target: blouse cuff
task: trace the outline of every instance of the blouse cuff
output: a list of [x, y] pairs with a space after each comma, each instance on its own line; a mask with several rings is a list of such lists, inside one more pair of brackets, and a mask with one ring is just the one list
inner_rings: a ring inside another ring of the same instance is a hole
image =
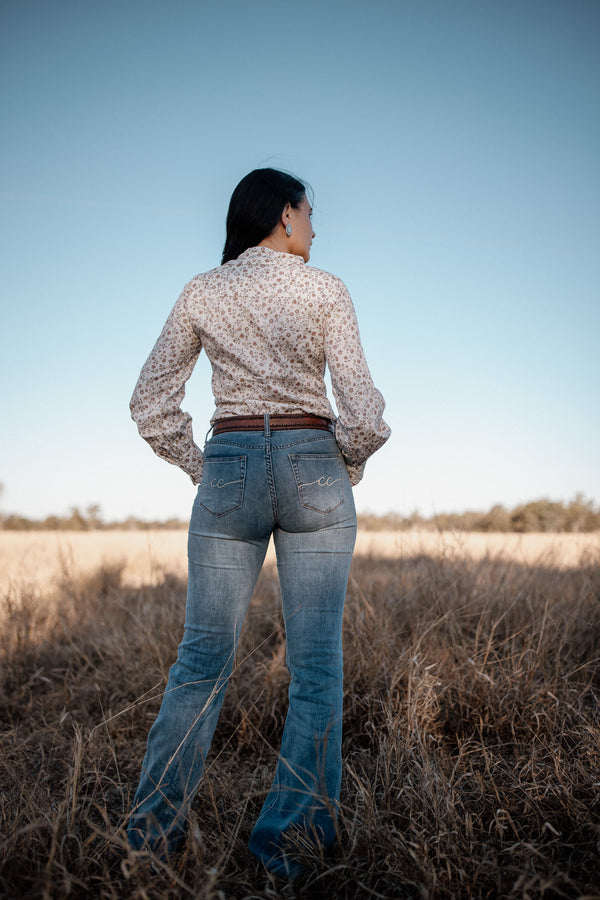
[[351, 484], [353, 486], [357, 485], [361, 480], [363, 476], [366, 464], [366, 462], [357, 466], [353, 466], [346, 463], [346, 469], [347, 469]]

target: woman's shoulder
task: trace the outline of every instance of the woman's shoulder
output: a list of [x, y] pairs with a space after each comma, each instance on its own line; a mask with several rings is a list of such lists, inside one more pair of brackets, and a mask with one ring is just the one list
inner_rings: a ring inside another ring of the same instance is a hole
[[338, 294], [341, 293], [347, 294], [348, 292], [346, 285], [340, 277], [329, 271], [306, 264], [301, 270], [308, 278], [319, 284], [322, 288], [327, 289]]
[[195, 275], [185, 284], [184, 291], [191, 293], [200, 290], [220, 281], [226, 281], [228, 276], [227, 270], [228, 266], [227, 265], [221, 265]]
[[260, 276], [260, 280], [272, 276], [278, 279], [288, 277], [291, 283], [298, 287], [303, 286], [319, 293], [323, 298], [327, 297], [334, 302], [349, 295], [348, 289], [340, 277], [326, 270], [305, 263], [300, 259], [295, 258], [294, 262], [299, 264], [292, 265], [284, 258], [289, 254], [279, 254], [278, 265], [268, 267], [248, 265], [248, 261], [239, 258], [197, 274], [188, 281], [183, 290], [189, 297], [212, 289], [225, 288], [233, 282], [237, 285], [246, 278], [253, 280]]

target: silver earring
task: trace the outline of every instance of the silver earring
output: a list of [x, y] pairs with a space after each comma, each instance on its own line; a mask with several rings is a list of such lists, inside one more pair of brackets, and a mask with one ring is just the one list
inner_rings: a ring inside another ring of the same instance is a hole
[[286, 230], [286, 234], [288, 237], [292, 235], [292, 227], [290, 223], [288, 223], [285, 230]]

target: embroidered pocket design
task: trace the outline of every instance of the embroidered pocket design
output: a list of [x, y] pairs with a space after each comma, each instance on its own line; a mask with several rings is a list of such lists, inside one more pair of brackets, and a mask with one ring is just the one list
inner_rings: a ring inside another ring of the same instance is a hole
[[198, 498], [201, 505], [215, 516], [221, 516], [240, 508], [243, 502], [247, 456], [239, 457], [219, 457], [205, 458]]
[[323, 513], [329, 513], [341, 504], [344, 500], [344, 486], [342, 468], [342, 464], [338, 456], [308, 455], [301, 455], [291, 454], [289, 457], [297, 484], [299, 499], [302, 506]]

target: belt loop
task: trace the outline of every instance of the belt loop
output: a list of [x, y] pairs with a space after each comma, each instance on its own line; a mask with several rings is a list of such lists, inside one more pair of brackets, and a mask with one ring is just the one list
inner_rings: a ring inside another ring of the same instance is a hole
[[268, 413], [264, 413], [264, 426], [265, 438], [266, 440], [270, 439], [270, 418]]

